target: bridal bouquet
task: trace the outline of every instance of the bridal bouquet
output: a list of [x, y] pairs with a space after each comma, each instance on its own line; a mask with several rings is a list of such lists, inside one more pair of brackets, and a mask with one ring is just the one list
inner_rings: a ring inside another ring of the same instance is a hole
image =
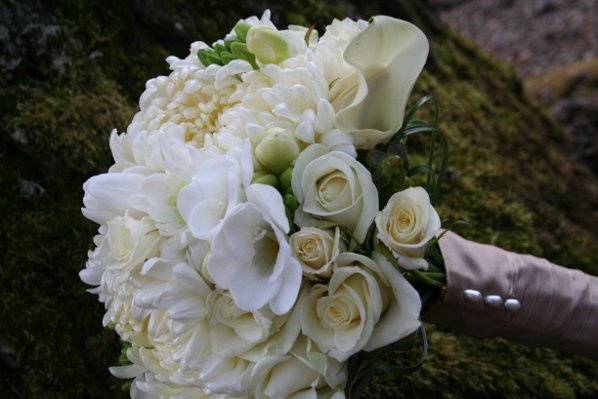
[[[368, 21], [334, 20], [320, 38], [316, 30], [295, 25], [278, 31], [268, 13], [239, 21], [227, 36], [209, 46], [202, 42], [193, 43], [187, 58], [168, 57], [171, 74], [149, 80], [139, 102], [139, 109], [125, 133], [111, 132], [110, 146], [115, 163], [107, 173], [94, 176], [84, 183], [83, 215], [101, 226], [81, 278], [105, 306], [104, 325], [115, 330], [123, 342], [121, 365], [110, 369], [114, 376], [129, 380], [124, 385], [133, 398], [208, 398], [241, 397], [272, 398], [339, 398], [356, 395], [365, 380], [375, 372], [402, 369], [401, 358], [426, 341], [420, 321], [421, 306], [443, 283], [442, 263], [435, 244], [441, 221], [434, 207], [446, 163], [447, 143], [434, 125], [415, 118], [416, 112], [431, 99], [427, 96], [405, 111], [411, 90], [425, 63], [429, 46], [426, 36], [412, 23], [380, 15]], [[408, 342], [409, 351], [393, 350], [394, 359], [385, 360], [377, 349]]]

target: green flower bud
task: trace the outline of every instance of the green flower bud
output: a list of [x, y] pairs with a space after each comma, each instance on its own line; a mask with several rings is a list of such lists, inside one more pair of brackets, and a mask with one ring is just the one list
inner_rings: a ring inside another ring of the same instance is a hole
[[226, 48], [230, 53], [231, 49], [231, 45], [234, 43], [243, 43], [240, 41], [235, 39], [229, 40], [231, 39], [226, 39], [228, 40], [224, 40], [224, 44]]
[[274, 128], [269, 130], [269, 134], [258, 144], [255, 150], [255, 155], [260, 164], [265, 168], [276, 175], [280, 174], [292, 165], [293, 161], [297, 158], [300, 152], [299, 145], [294, 137], [283, 129], [279, 128]]
[[198, 57], [202, 65], [206, 66], [206, 67], [212, 64], [215, 64], [222, 65], [222, 61], [218, 55], [213, 49], [209, 48], [205, 48], [198, 51]]
[[247, 22], [241, 20], [239, 21], [238, 21], [234, 28], [235, 33], [238, 38], [242, 41], [245, 42], [246, 38], [248, 32], [251, 27]]
[[248, 62], [255, 68], [257, 68], [257, 64], [255, 62], [255, 56], [247, 49], [247, 45], [245, 43], [235, 42], [230, 45], [231, 52], [235, 58], [244, 60]]
[[231, 61], [235, 59], [234, 55], [231, 53], [227, 51], [223, 51], [220, 53], [220, 57], [221, 59], [223, 64], [227, 64]]
[[260, 172], [256, 173], [255, 173], [252, 179], [252, 183], [263, 184], [269, 185], [275, 187], [277, 187], [278, 183], [277, 177], [271, 174], [259, 173]]
[[131, 363], [127, 356], [127, 350], [132, 346], [130, 345], [124, 345], [121, 349], [121, 353], [120, 353], [118, 361], [119, 365], [126, 365], [131, 364]]
[[291, 186], [291, 182], [292, 178], [293, 168], [288, 168], [279, 176], [279, 180], [281, 187], [281, 189], [286, 192], [288, 188], [292, 187]]
[[290, 214], [293, 215], [298, 207], [299, 207], [299, 203], [298, 202], [294, 196], [289, 194], [286, 194], [283, 199], [286, 209], [288, 209]]
[[249, 29], [246, 38], [246, 43], [249, 50], [262, 64], [278, 64], [288, 58], [293, 56], [295, 52], [291, 41], [291, 37], [271, 28], [263, 26], [254, 26]]
[[227, 50], [226, 46], [224, 45], [223, 41], [218, 41], [213, 44], [213, 48], [218, 55], [220, 55], [222, 52]]

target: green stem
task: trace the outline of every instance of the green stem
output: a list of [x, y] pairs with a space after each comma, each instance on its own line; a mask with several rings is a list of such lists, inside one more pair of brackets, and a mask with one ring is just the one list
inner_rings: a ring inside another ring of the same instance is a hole
[[[444, 283], [436, 280], [439, 274], [443, 277], [445, 276], [441, 273], [433, 273], [435, 272], [428, 273], [422, 272], [418, 270], [409, 270], [402, 267], [392, 253], [386, 246], [378, 242], [376, 245], [377, 249], [390, 261], [393, 266], [405, 274], [409, 275], [411, 277], [415, 280], [419, 282], [433, 287], [440, 288], [444, 288]], [[435, 278], [430, 277], [434, 276]]]

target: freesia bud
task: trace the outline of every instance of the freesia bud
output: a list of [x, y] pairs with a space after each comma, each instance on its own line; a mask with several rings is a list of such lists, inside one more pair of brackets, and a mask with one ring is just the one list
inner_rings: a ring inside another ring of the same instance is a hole
[[269, 185], [275, 187], [278, 185], [278, 180], [275, 175], [269, 174], [261, 173], [257, 172], [259, 173], [255, 173], [252, 179], [252, 184], [262, 184]]
[[281, 189], [285, 191], [291, 187], [292, 176], [293, 170], [292, 168], [288, 168], [279, 176], [279, 180], [281, 185]]
[[212, 64], [215, 64], [222, 65], [222, 61], [220, 57], [217, 53], [217, 52], [210, 48], [206, 48], [198, 51], [197, 55], [202, 65], [206, 66], [206, 67]]
[[290, 167], [293, 162], [298, 156], [300, 152], [299, 146], [294, 137], [281, 128], [272, 128], [269, 133], [257, 146], [255, 150], [255, 155], [260, 164], [264, 166], [268, 170], [276, 175], [280, 174]]
[[246, 37], [246, 42], [248, 50], [263, 64], [278, 64], [286, 59], [295, 56], [301, 50], [299, 46], [304, 45], [292, 32], [275, 30], [269, 27], [261, 26], [253, 26], [248, 31]]
[[242, 20], [238, 21], [234, 28], [235, 33], [239, 39], [240, 40], [245, 42], [246, 38], [248, 32], [251, 27], [251, 25], [246, 22]]

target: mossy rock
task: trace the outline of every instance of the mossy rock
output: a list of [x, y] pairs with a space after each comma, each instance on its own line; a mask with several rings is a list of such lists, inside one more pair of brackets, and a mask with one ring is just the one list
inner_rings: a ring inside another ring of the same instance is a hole
[[[113, 127], [123, 131], [134, 111], [145, 80], [167, 72], [163, 58], [169, 54], [184, 55], [191, 40], [210, 42], [222, 36], [241, 17], [262, 12], [264, 6], [258, 1], [157, 2], [76, 1], [1, 3], [0, 8], [0, 46], [6, 49], [0, 62], [0, 112], [2, 135], [0, 154], [0, 241], [2, 245], [0, 271], [0, 387], [1, 397], [126, 397], [120, 388], [122, 382], [111, 377], [106, 367], [116, 364], [121, 347], [114, 333], [101, 327], [102, 307], [78, 279], [96, 226], [81, 217], [82, 182], [91, 175], [104, 171], [110, 164], [107, 136]], [[412, 20], [424, 29], [432, 41], [431, 57], [415, 91], [415, 96], [431, 92], [441, 103], [441, 125], [452, 147], [449, 175], [440, 211], [443, 219], [467, 221], [452, 228], [468, 238], [543, 257], [598, 275], [598, 185], [591, 173], [562, 150], [562, 129], [524, 95], [521, 82], [511, 68], [496, 61], [440, 23], [424, 1], [370, 2], [368, 6], [346, 3], [295, 0], [269, 3], [277, 23], [324, 24], [333, 17], [386, 14]], [[564, 355], [548, 349], [523, 347], [500, 339], [480, 340], [443, 332], [429, 326], [430, 355], [420, 370], [412, 374], [381, 377], [373, 381], [368, 392], [373, 397], [521, 397], [550, 398], [594, 397], [598, 396], [598, 362]]]

